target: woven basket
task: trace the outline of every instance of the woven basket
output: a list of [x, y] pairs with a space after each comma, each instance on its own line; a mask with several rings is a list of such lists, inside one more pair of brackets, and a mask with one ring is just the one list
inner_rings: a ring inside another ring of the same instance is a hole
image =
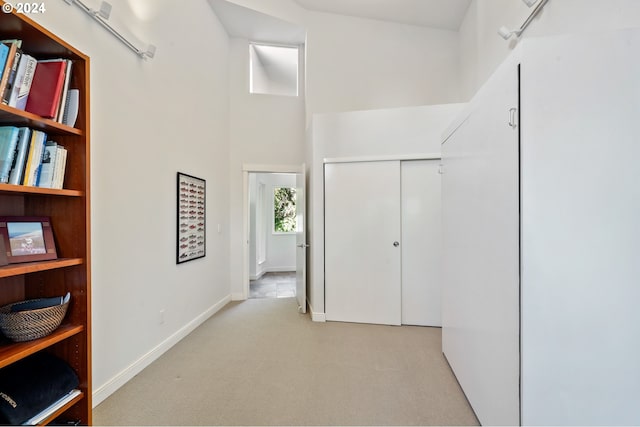
[[0, 308], [0, 331], [8, 338], [16, 342], [29, 341], [47, 336], [59, 327], [66, 313], [69, 304], [69, 300], [65, 303], [60, 305], [27, 311], [11, 312], [11, 308], [15, 303], [4, 306]]

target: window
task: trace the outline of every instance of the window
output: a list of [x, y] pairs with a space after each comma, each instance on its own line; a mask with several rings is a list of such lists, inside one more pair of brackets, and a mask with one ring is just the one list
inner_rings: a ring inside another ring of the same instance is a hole
[[289, 187], [275, 187], [274, 190], [274, 233], [293, 233], [296, 229], [296, 189]]
[[263, 94], [293, 96], [298, 96], [298, 63], [299, 51], [298, 47], [288, 47], [258, 44], [251, 43], [250, 46], [250, 93], [255, 94]]

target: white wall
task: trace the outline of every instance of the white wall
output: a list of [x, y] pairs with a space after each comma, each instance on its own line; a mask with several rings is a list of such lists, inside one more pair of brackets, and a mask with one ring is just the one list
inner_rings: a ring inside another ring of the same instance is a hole
[[[460, 58], [462, 100], [468, 100], [487, 79], [519, 42], [514, 35], [510, 41], [504, 41], [497, 33], [499, 27], [504, 26], [508, 28], [518, 28], [532, 11], [520, 1], [512, 0], [473, 0], [461, 27], [459, 44]], [[522, 38], [550, 35], [582, 33], [636, 27], [640, 25], [640, 3], [636, 0], [550, 0], [523, 34]]]
[[304, 97], [278, 96], [249, 93], [249, 56], [248, 39], [232, 38], [230, 42], [229, 84], [230, 88], [230, 151], [229, 155], [230, 225], [230, 280], [233, 299], [242, 299], [246, 285], [243, 281], [244, 255], [243, 220], [245, 201], [243, 201], [243, 166], [248, 165], [279, 165], [288, 166], [291, 171], [298, 170], [304, 161], [305, 125]]
[[[91, 114], [92, 268], [93, 374], [94, 404], [98, 403], [145, 366], [229, 298], [229, 249], [228, 48], [228, 37], [205, 1], [186, 2], [179, 7], [167, 0], [141, 1], [113, 0], [112, 24], [124, 21], [123, 31], [137, 34], [139, 38], [157, 46], [156, 58], [148, 61], [142, 60], [77, 8], [61, 1], [47, 2], [46, 13], [30, 16], [91, 57]], [[188, 173], [207, 180], [207, 254], [205, 258], [179, 265], [175, 264], [176, 238], [176, 171]], [[217, 224], [221, 225], [221, 234], [216, 233]], [[96, 8], [100, 2], [87, 2]], [[160, 310], [165, 310], [162, 324]]]
[[312, 313], [321, 318], [324, 311], [324, 207], [323, 180], [323, 162], [325, 158], [351, 158], [377, 156], [395, 157], [406, 156], [419, 157], [426, 154], [439, 156], [441, 135], [451, 121], [462, 109], [463, 104], [446, 104], [429, 106], [324, 114], [317, 114], [313, 116], [308, 146], [311, 150], [311, 159], [309, 209], [309, 227], [308, 240], [310, 244], [310, 262], [308, 298], [312, 308]]
[[299, 25], [307, 29], [307, 62], [306, 66], [307, 90], [307, 116], [318, 113], [349, 111], [460, 102], [459, 75], [458, 35], [455, 31], [440, 30], [306, 10], [292, 0], [229, 0], [232, 2]]
[[250, 65], [250, 91], [256, 93], [272, 93], [268, 90], [269, 86], [269, 79], [263, 63], [262, 63], [254, 45], [249, 45]]
[[[255, 280], [267, 272], [296, 271], [296, 233], [273, 233], [273, 224], [274, 200], [273, 193], [275, 187], [296, 187], [296, 174], [259, 173], [249, 173], [250, 185], [250, 240], [249, 263], [250, 269], [249, 273], [250, 279]], [[264, 220], [265, 227], [263, 231], [266, 245], [266, 258], [264, 263], [259, 263], [256, 250], [257, 238], [256, 219], [260, 214]], [[265, 201], [262, 212], [258, 211], [256, 205], [256, 193], [257, 187], [261, 182], [265, 187]]]
[[458, 34], [452, 31], [436, 30], [415, 26], [322, 13], [308, 13], [307, 101], [309, 114], [450, 103], [460, 101], [458, 86]]

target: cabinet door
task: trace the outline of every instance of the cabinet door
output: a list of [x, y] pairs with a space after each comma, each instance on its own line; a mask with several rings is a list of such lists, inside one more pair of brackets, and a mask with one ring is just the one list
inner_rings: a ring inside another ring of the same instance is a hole
[[442, 177], [443, 211], [443, 351], [482, 425], [519, 425], [519, 156], [519, 142], [517, 124], [508, 125], [510, 109], [518, 107], [518, 74], [517, 63], [507, 62], [496, 72], [471, 103], [472, 112], [443, 145], [443, 173]]
[[402, 325], [441, 326], [441, 306], [442, 270], [441, 248], [442, 244], [441, 223], [441, 180], [438, 172], [439, 160], [422, 160], [418, 161], [402, 161], [401, 166], [402, 230]]
[[327, 320], [398, 325], [401, 321], [400, 254], [400, 165], [398, 161], [383, 162], [341, 163], [325, 165], [325, 295]]

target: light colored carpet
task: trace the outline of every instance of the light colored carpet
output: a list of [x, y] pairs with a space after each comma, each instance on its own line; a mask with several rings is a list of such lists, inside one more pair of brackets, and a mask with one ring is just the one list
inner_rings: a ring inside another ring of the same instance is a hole
[[437, 328], [399, 327], [331, 322], [314, 324], [307, 315], [297, 314], [295, 298], [253, 299], [229, 304], [119, 390], [94, 409], [94, 424], [99, 425], [479, 425], [441, 352], [441, 330]]

